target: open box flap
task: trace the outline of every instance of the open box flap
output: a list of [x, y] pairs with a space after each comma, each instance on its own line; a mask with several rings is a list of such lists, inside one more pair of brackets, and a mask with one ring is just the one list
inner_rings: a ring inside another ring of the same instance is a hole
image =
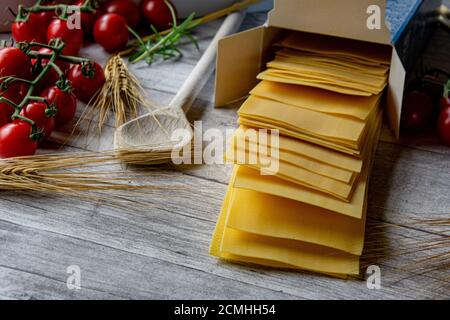
[[259, 82], [256, 77], [263, 67], [263, 65], [267, 60], [266, 56], [272, 46], [274, 38], [279, 34], [279, 29], [261, 26], [220, 40], [218, 47], [217, 65], [216, 68], [215, 105], [220, 106], [227, 105], [248, 95], [251, 90]]
[[[300, 0], [275, 0], [274, 8], [269, 14], [268, 24], [271, 26], [294, 30], [321, 34], [385, 44], [390, 44], [391, 36], [385, 22], [386, 4], [386, 0]], [[367, 10], [372, 6], [377, 6], [380, 10], [380, 29], [368, 29], [367, 22], [372, 14]]]
[[216, 73], [215, 96], [215, 106], [221, 106], [226, 105], [247, 95], [252, 88], [258, 83], [256, 76], [259, 72], [261, 68], [262, 40], [263, 39], [264, 27], [259, 27], [238, 34], [238, 35], [226, 37], [220, 40], [218, 46]]
[[391, 68], [389, 78], [387, 94], [387, 103], [386, 101], [387, 116], [391, 130], [393, 131], [397, 139], [399, 138], [400, 134], [400, 125], [402, 105], [403, 97], [405, 88], [406, 76], [406, 72], [401, 61], [396, 49], [394, 47], [391, 60]]

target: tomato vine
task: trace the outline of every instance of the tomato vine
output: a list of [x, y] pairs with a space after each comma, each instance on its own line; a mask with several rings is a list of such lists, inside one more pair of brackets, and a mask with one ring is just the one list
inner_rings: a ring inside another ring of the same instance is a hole
[[[41, 68], [34, 80], [27, 79], [14, 76], [8, 76], [0, 77], [0, 103], [6, 103], [14, 108], [14, 112], [11, 118], [13, 120], [21, 120], [30, 124], [32, 128], [30, 139], [36, 141], [40, 141], [44, 136], [43, 130], [38, 128], [33, 120], [21, 115], [22, 109], [31, 102], [40, 102], [46, 105], [45, 114], [50, 117], [55, 116], [58, 111], [56, 104], [49, 104], [45, 97], [38, 96], [34, 91], [37, 85], [43, 80], [47, 73], [53, 70], [58, 74], [59, 78], [55, 85], [60, 91], [68, 92], [72, 90], [71, 84], [67, 79], [65, 74], [57, 64], [57, 60], [81, 65], [86, 72], [90, 74], [95, 73], [95, 69], [90, 59], [61, 55], [65, 45], [61, 39], [56, 39], [49, 44], [45, 44], [34, 42], [20, 42], [16, 46], [27, 55], [31, 59], [36, 59], [35, 67]], [[19, 83], [29, 85], [25, 95], [20, 103], [16, 103], [5, 97], [5, 95], [12, 86]], [[36, 47], [51, 49], [51, 53], [41, 53], [33, 49]], [[48, 62], [42, 68], [40, 61], [45, 58]]]
[[[16, 22], [24, 22], [28, 21], [30, 14], [33, 13], [54, 12], [59, 19], [67, 20], [68, 16], [74, 13], [68, 9], [73, 6], [65, 4], [56, 4], [44, 5], [47, 3], [51, 2], [51, 0], [37, 0], [35, 4], [30, 7], [26, 7], [22, 5], [18, 5], [18, 12], [16, 18]], [[99, 5], [97, 0], [85, 0], [81, 6], [77, 6], [81, 13], [95, 13]]]

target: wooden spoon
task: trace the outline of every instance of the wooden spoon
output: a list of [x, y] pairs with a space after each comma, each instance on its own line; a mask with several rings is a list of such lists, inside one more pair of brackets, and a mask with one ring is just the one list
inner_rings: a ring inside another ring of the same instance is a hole
[[[206, 51], [181, 88], [168, 107], [161, 108], [132, 120], [116, 129], [114, 142], [115, 148], [120, 154], [121, 149], [128, 154], [131, 149], [136, 152], [149, 153], [149, 163], [162, 163], [170, 161], [172, 151], [181, 149], [191, 143], [193, 136], [193, 130], [185, 115], [212, 74], [215, 68], [215, 59], [219, 40], [224, 37], [233, 34], [240, 26], [246, 13], [242, 11], [230, 14], [225, 20]], [[184, 136], [172, 137], [176, 129], [178, 133], [184, 132]]]

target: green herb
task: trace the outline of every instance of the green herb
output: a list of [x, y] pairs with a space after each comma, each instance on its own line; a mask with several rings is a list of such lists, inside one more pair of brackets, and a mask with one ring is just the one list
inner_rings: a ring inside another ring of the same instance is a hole
[[172, 14], [173, 22], [172, 28], [170, 32], [164, 35], [157, 31], [155, 27], [151, 25], [151, 28], [154, 33], [154, 37], [146, 41], [142, 40], [134, 31], [130, 29], [130, 32], [135, 36], [139, 43], [137, 50], [129, 58], [130, 63], [136, 63], [140, 61], [145, 60], [149, 65], [153, 63], [157, 57], [161, 57], [164, 60], [166, 60], [182, 56], [182, 52], [178, 48], [179, 41], [184, 37], [188, 39], [199, 49], [197, 41], [192, 35], [191, 30], [197, 26], [198, 22], [194, 20], [195, 16], [194, 12], [186, 19], [182, 23], [178, 25], [175, 11], [172, 5], [168, 1], [164, 1], [169, 8]]

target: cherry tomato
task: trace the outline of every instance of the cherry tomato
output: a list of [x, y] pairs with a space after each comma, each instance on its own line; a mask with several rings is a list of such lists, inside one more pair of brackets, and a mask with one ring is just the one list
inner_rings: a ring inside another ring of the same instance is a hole
[[[31, 79], [31, 73], [30, 60], [26, 54], [17, 48], [5, 48], [0, 50], [0, 77], [14, 76], [25, 79]], [[21, 102], [25, 94], [28, 87], [27, 84], [16, 82], [11, 84], [7, 90], [0, 91], [0, 95], [16, 104]], [[11, 117], [14, 112], [14, 107], [5, 102], [0, 104], [0, 126], [11, 121]]]
[[442, 110], [439, 117], [438, 124], [438, 129], [439, 135], [442, 141], [448, 146], [450, 146], [450, 106], [448, 106]]
[[[70, 63], [63, 61], [56, 60], [55, 63], [61, 70], [62, 72], [66, 73], [70, 68]], [[51, 49], [47, 48], [40, 48], [38, 51], [39, 53], [44, 54], [51, 54], [53, 51]], [[49, 59], [41, 59], [41, 66], [44, 67], [46, 66], [49, 61]], [[33, 67], [36, 64], [37, 60], [38, 59], [32, 59], [31, 61]], [[55, 69], [50, 69], [53, 70]]]
[[[38, 13], [34, 13], [40, 21], [43, 27], [45, 27], [45, 29], [47, 29], [52, 20], [57, 17], [55, 12], [53, 11], [43, 11], [45, 12]], [[51, 6], [56, 4], [55, 0], [41, 5], [47, 6]]]
[[7, 103], [4, 107], [2, 103], [2, 105], [0, 108], [0, 127], [1, 127], [10, 122], [11, 122], [11, 116], [13, 112], [10, 112], [15, 110], [13, 109], [11, 110], [9, 105], [8, 107]]
[[83, 74], [82, 65], [74, 65], [70, 70], [68, 75], [68, 79], [71, 83], [74, 90], [75, 95], [81, 100], [86, 103], [90, 101], [94, 96], [103, 86], [105, 82], [105, 77], [104, 72], [101, 66], [94, 62], [93, 67], [95, 68], [95, 72], [91, 78]]
[[[14, 107], [5, 102], [0, 104], [0, 127], [1, 127], [7, 123], [11, 122], [11, 118], [14, 112]], [[4, 97], [6, 98], [10, 98], [12, 97], [7, 97], [5, 93]]]
[[440, 101], [440, 110], [442, 110], [448, 107], [450, 107], [450, 97], [442, 97]]
[[[98, 19], [99, 11], [95, 12], [97, 13], [81, 12], [81, 22], [82, 28], [85, 33], [91, 35], [93, 32], [93, 30], [97, 17]], [[79, 1], [75, 1], [74, 5], [81, 7], [84, 4], [85, 0], [77, 0]]]
[[10, 122], [7, 116], [3, 115], [0, 111], [0, 128], [5, 125], [9, 123]]
[[58, 38], [63, 40], [65, 44], [65, 47], [62, 52], [65, 56], [66, 55], [76, 56], [79, 52], [83, 44], [83, 31], [80, 29], [68, 29], [67, 21], [59, 19], [55, 19], [49, 24], [47, 31], [47, 39], [49, 42], [53, 39], [57, 39]]
[[0, 128], [0, 158], [6, 158], [22, 156], [27, 156], [35, 154], [37, 147], [37, 142], [32, 140], [30, 136], [32, 132], [32, 128], [30, 124], [26, 122], [22, 121], [15, 122], [9, 123]]
[[95, 41], [103, 47], [107, 52], [111, 53], [119, 51], [124, 49], [128, 42], [129, 38], [129, 34], [126, 23], [125, 19], [120, 16], [119, 14], [110, 13], [102, 16], [98, 19], [94, 27], [94, 35]]
[[30, 78], [31, 68], [31, 62], [28, 56], [18, 48], [10, 47], [8, 48], [4, 48], [0, 50], [0, 77], [10, 76], [14, 76], [19, 78], [28, 79]]
[[[38, 95], [47, 88], [56, 84], [56, 83], [60, 78], [59, 74], [57, 73], [55, 69], [51, 68], [42, 79], [35, 88], [34, 93]], [[62, 72], [66, 73], [70, 69], [70, 64], [66, 62], [62, 61], [56, 61], [55, 64], [60, 68]], [[43, 54], [50, 54], [54, 51], [48, 48], [42, 48], [37, 51]], [[44, 68], [48, 63], [50, 59], [41, 59], [41, 67]], [[37, 59], [32, 59], [32, 65], [35, 66], [37, 62]]]
[[131, 0], [114, 0], [106, 2], [102, 10], [106, 13], [113, 13], [117, 14], [121, 16], [125, 19], [127, 24], [132, 28], [136, 28], [139, 24], [141, 20], [141, 14], [138, 6]]
[[[147, 22], [155, 27], [157, 30], [162, 31], [171, 28], [173, 22], [173, 18], [170, 9], [167, 5], [164, 0], [144, 0], [142, 3], [142, 11]], [[175, 6], [171, 5], [174, 9], [175, 11]]]
[[65, 92], [58, 88], [54, 86], [49, 88], [48, 88], [43, 92], [41, 96], [44, 97], [49, 104], [55, 104], [59, 112], [55, 116], [55, 126], [60, 127], [72, 121], [75, 115], [77, 108], [77, 102], [76, 97], [73, 93], [69, 92]]
[[417, 131], [423, 129], [430, 121], [431, 117], [433, 113], [433, 103], [431, 98], [426, 94], [422, 92], [416, 91], [411, 91], [406, 95], [403, 107], [402, 114], [402, 118], [401, 122], [404, 129], [410, 131]]
[[47, 29], [48, 24], [43, 23], [42, 19], [43, 18], [35, 14], [30, 14], [27, 21], [16, 21], [12, 23], [11, 29], [13, 38], [17, 42], [32, 42], [47, 43], [46, 35]]
[[[11, 122], [11, 118], [15, 110], [14, 107], [9, 104], [5, 102], [4, 103], [0, 103], [0, 127], [10, 122]], [[13, 100], [17, 95], [12, 92], [16, 90], [14, 88], [10, 88], [8, 91], [4, 92], [5, 93], [0, 92], [0, 96], [1, 96], [8, 99], [15, 103], [21, 102], [20, 101], [13, 101]]]
[[[14, 84], [5, 92], [0, 92], [0, 96], [1, 96], [11, 101], [16, 104], [20, 103], [24, 97], [28, 88], [28, 86], [24, 84]], [[0, 104], [0, 127], [7, 123], [12, 122], [11, 118], [15, 110], [13, 106], [5, 102]]]
[[[55, 126], [55, 120], [53, 116], [47, 116], [46, 114], [47, 104], [40, 102], [32, 102], [25, 106], [19, 114], [29, 119], [34, 121], [38, 129], [42, 130], [44, 132], [45, 138], [49, 137], [53, 131]], [[14, 120], [17, 122], [22, 120]]]

